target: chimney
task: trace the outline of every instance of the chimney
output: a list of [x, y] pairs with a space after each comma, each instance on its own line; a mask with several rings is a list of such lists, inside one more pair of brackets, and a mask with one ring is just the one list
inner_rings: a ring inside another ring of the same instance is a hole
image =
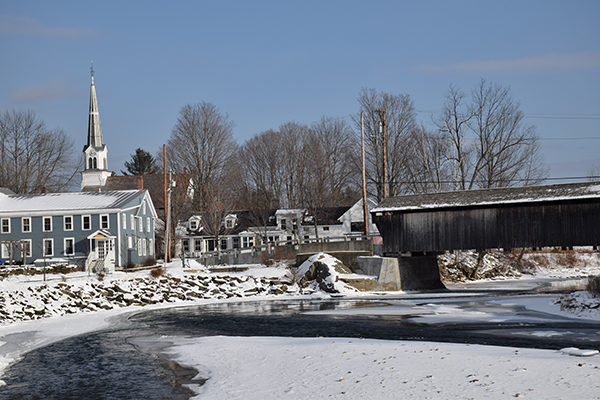
[[41, 190], [42, 195], [43, 194], [47, 193], [47, 189], [44, 185]]
[[143, 189], [144, 187], [144, 185], [143, 176], [137, 176], [137, 188], [139, 189]]

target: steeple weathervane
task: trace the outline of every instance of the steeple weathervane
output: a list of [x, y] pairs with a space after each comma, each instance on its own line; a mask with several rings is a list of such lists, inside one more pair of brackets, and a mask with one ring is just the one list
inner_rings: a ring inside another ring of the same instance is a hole
[[93, 59], [91, 62], [91, 64], [90, 73], [93, 80], [94, 74], [93, 63]]

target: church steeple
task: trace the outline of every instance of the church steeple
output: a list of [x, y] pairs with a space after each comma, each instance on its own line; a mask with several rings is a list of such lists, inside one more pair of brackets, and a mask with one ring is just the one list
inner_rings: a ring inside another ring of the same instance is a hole
[[105, 185], [107, 178], [112, 174], [108, 171], [107, 160], [107, 155], [108, 151], [107, 147], [103, 142], [98, 107], [96, 91], [94, 81], [93, 63], [90, 69], [91, 77], [90, 99], [89, 108], [88, 131], [87, 145], [85, 145], [83, 150], [85, 157], [85, 170], [81, 172], [82, 176], [81, 186], [82, 190], [94, 190], [99, 189]]
[[99, 148], [103, 146], [102, 134], [100, 121], [97, 100], [96, 91], [94, 83], [94, 74], [93, 63], [90, 69], [91, 77], [90, 99], [89, 110], [88, 133], [88, 140], [87, 145]]

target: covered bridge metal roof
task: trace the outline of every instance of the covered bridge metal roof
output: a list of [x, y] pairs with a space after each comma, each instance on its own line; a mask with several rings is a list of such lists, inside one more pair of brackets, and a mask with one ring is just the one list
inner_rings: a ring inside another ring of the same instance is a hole
[[464, 207], [477, 207], [494, 205], [561, 201], [568, 200], [593, 199], [600, 199], [600, 182], [589, 182], [581, 183], [517, 187], [461, 191], [400, 196], [386, 198], [371, 211], [372, 213], [397, 211], [404, 212], [423, 210], [457, 208]]

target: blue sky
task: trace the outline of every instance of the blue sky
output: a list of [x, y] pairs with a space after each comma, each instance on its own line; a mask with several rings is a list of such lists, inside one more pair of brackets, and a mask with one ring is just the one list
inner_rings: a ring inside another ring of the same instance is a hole
[[0, 1], [0, 109], [33, 109], [51, 127], [60, 127], [74, 139], [78, 150], [86, 143], [91, 59], [94, 63], [95, 77], [104, 140], [109, 149], [109, 168], [118, 172], [138, 146], [155, 153], [166, 143], [182, 106], [202, 101], [212, 102], [236, 123], [234, 134], [240, 144], [252, 135], [290, 121], [310, 123], [323, 117], [346, 116], [358, 110], [357, 95], [363, 87], [396, 94], [410, 94], [419, 113], [418, 121], [429, 125], [432, 114], [441, 109], [448, 86], [455, 84], [467, 92], [482, 79], [511, 87], [512, 96], [519, 101], [529, 124], [536, 124], [551, 177], [586, 176], [591, 166], [600, 164], [600, 1], [510, 1], [176, 1]]

